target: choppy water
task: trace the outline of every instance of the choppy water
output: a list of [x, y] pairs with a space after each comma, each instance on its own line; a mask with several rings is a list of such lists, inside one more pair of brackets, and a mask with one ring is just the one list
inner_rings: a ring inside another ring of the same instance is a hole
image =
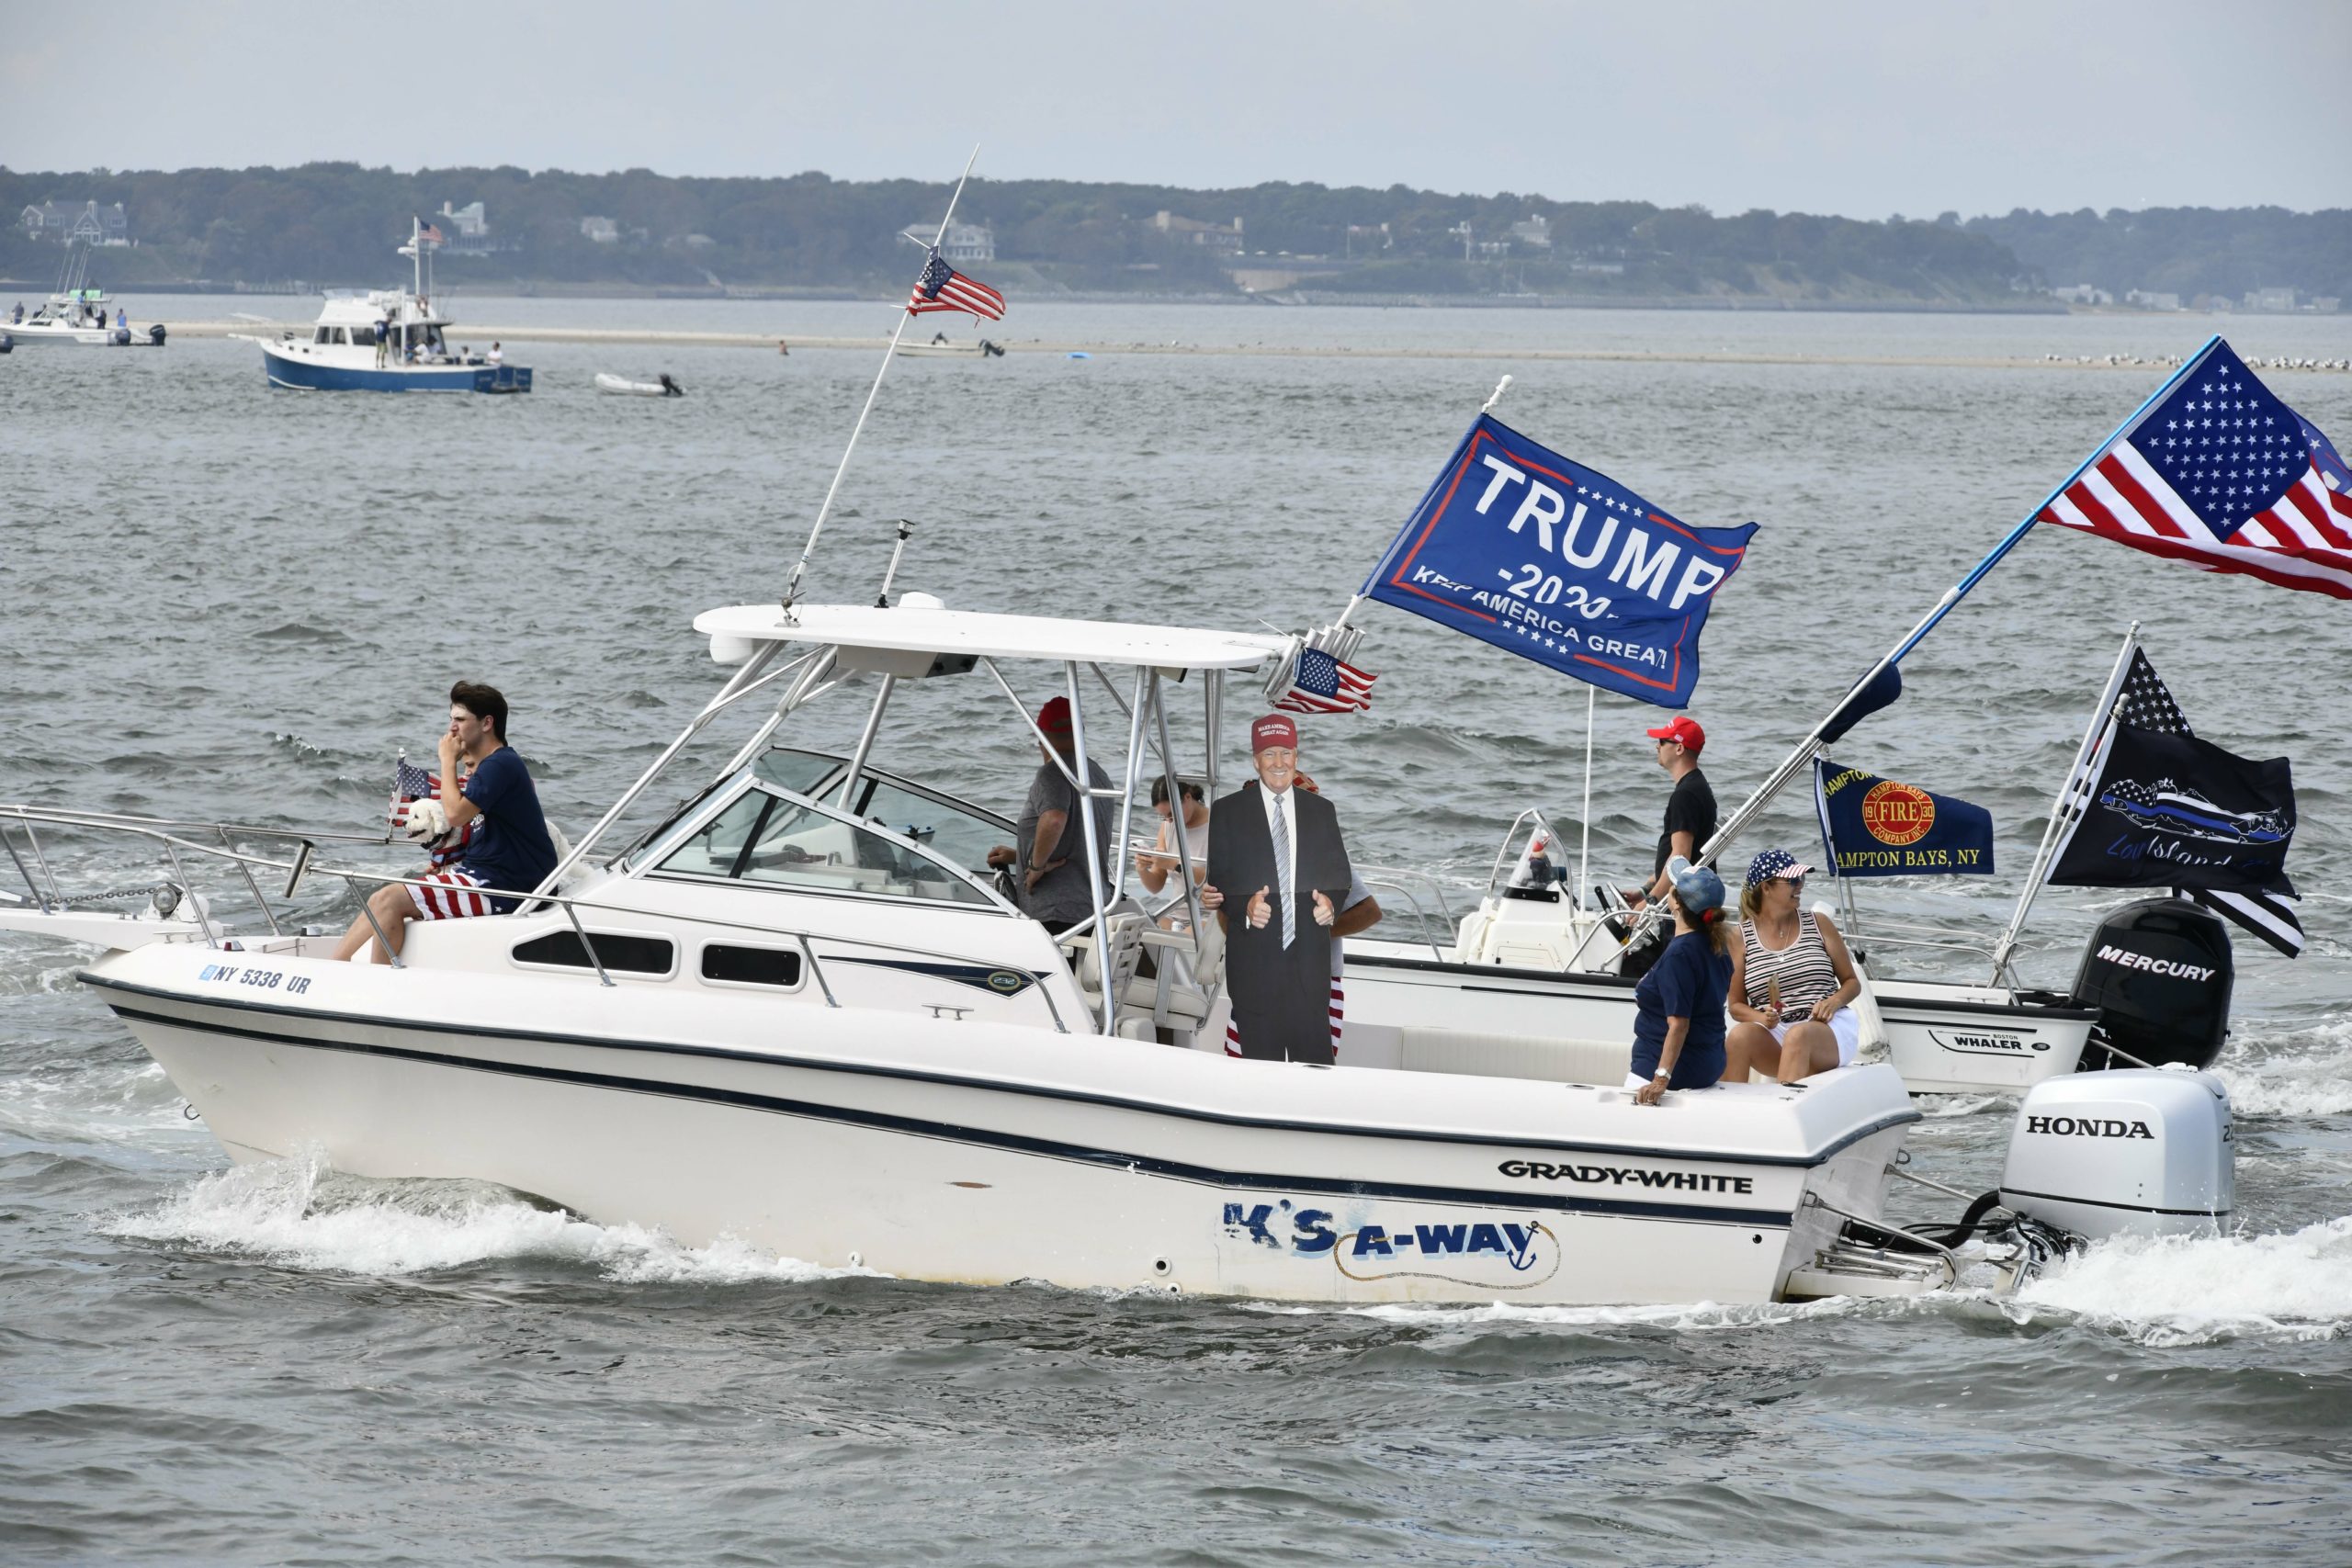
[[[2221, 1240], [2103, 1246], [2006, 1304], [1959, 1292], [1904, 1304], [1721, 1309], [1289, 1311], [1192, 1300], [922, 1287], [549, 1213], [464, 1183], [372, 1184], [296, 1162], [234, 1172], [160, 1072], [71, 978], [76, 953], [0, 936], [0, 1556], [13, 1562], [2341, 1562], [2352, 1553], [2352, 842], [2346, 607], [2057, 536], [2031, 538], [1906, 665], [1911, 692], [1840, 755], [1991, 806], [2007, 877], [1878, 901], [1964, 932], [1998, 920], [2125, 621], [2143, 617], [2152, 656], [2200, 732], [2246, 753], [2294, 756], [2303, 816], [2293, 862], [2313, 947], [2292, 965], [2242, 941], [2229, 1078], [2240, 1119], [2242, 1233]], [[454, 674], [499, 682], [558, 819], [583, 824], [683, 722], [717, 678], [687, 621], [709, 604], [775, 596], [873, 370], [865, 354], [525, 347], [540, 389], [526, 400], [273, 394], [249, 344], [184, 340], [159, 353], [22, 352], [0, 362], [0, 796], [169, 814], [372, 824], [395, 749], [427, 753]], [[921, 525], [900, 581], [967, 606], [1290, 626], [1337, 609], [1492, 385], [1491, 363], [1108, 355], [896, 367], [817, 572], [820, 595], [870, 597], [898, 515]], [[1767, 525], [1711, 626], [1700, 701], [1717, 790], [1732, 796], [2154, 384], [2153, 372], [1677, 364], [1518, 366], [1505, 416], [1696, 521]], [[1581, 775], [1582, 693], [1386, 611], [1372, 611], [1374, 714], [1311, 728], [1307, 754], [1366, 857], [1482, 881], [1499, 823], [1527, 803], [1573, 820]], [[1189, 343], [1609, 346], [1939, 356], [2190, 351], [2202, 321], [1031, 308], [1009, 335]], [[1002, 725], [963, 732], [975, 694], [921, 689], [888, 764], [1011, 799], [1023, 751]], [[827, 335], [869, 324], [852, 308], [481, 301], [468, 315]], [[1604, 699], [1593, 833], [1607, 865], [1644, 859], [1660, 799], [1634, 708]], [[1924, 1166], [1974, 1191], [1998, 1172], [2006, 1103], [1935, 1101], [1913, 1145]], [[2105, 897], [2056, 889], [2041, 905], [2030, 975], [2062, 984]], [[2352, 322], [2264, 321], [2233, 330], [2246, 353], [2344, 354]], [[2352, 438], [2352, 376], [2276, 376], [2273, 385], [2339, 442]], [[141, 881], [156, 868], [138, 852], [51, 843], [70, 886]], [[596, 398], [595, 370], [675, 373], [684, 402]], [[1805, 842], [1801, 802], [1755, 841]]]

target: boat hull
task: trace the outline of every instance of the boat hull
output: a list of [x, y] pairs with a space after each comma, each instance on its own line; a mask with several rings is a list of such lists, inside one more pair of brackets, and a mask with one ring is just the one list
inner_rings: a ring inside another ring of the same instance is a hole
[[[1442, 1029], [1517, 1036], [1629, 1040], [1633, 1034], [1634, 982], [1617, 977], [1472, 965], [1362, 953], [1368, 943], [1352, 943], [1346, 964], [1345, 1060], [1380, 1063], [1393, 1060], [1402, 1029]], [[2044, 1078], [2075, 1072], [2098, 1015], [2092, 1010], [2020, 1001], [2002, 990], [1930, 982], [1875, 979], [1871, 983], [1888, 1037], [1888, 1057], [1913, 1093], [2022, 1092]]]
[[[1133, 1043], [844, 1008], [771, 1009], [759, 1046], [714, 1043], [712, 1021], [638, 991], [562, 982], [524, 1011], [540, 1029], [348, 1014], [219, 994], [229, 987], [384, 998], [405, 987], [446, 1021], [452, 996], [418, 973], [279, 958], [255, 964], [185, 943], [110, 955], [86, 974], [238, 1160], [313, 1156], [362, 1177], [478, 1179], [504, 1184], [600, 1222], [650, 1224], [693, 1247], [730, 1237], [809, 1262], [934, 1281], [1161, 1290], [1285, 1301], [1583, 1303], [1773, 1300], [1838, 1223], [1805, 1195], [1874, 1215], [1912, 1111], [1885, 1067], [1833, 1075], [1806, 1092], [1724, 1089], [1643, 1109], [1612, 1089], [1250, 1062]], [[1677, 1128], [1752, 1125], [1782, 1139], [1756, 1148], [1672, 1146]], [[607, 1023], [594, 1035], [546, 1033], [544, 1021], [572, 1010]], [[1557, 1117], [1529, 1120], [1528, 1100], [1541, 1094]]]
[[356, 390], [383, 392], [529, 392], [533, 373], [528, 367], [511, 365], [387, 367], [341, 365], [315, 356], [286, 353], [266, 343], [262, 345], [266, 377], [273, 387], [306, 390]]
[[70, 346], [107, 346], [111, 339], [111, 329], [84, 327], [14, 325], [0, 323], [0, 332], [8, 335], [16, 347], [24, 348], [56, 345]]

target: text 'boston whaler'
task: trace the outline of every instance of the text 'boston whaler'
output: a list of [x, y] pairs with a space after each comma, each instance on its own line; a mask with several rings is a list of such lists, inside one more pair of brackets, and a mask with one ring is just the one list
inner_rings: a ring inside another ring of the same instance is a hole
[[[602, 1221], [657, 1224], [689, 1246], [729, 1236], [807, 1260], [926, 1280], [1167, 1289], [1292, 1301], [1727, 1302], [1929, 1289], [1958, 1278], [1967, 1224], [1929, 1236], [1891, 1227], [1883, 1204], [1916, 1111], [1891, 1066], [1842, 1067], [1793, 1085], [1729, 1085], [1641, 1105], [1621, 1087], [1631, 1051], [1623, 1037], [1498, 1040], [1476, 1028], [1399, 1029], [1395, 1057], [1326, 1067], [1223, 1055], [1220, 939], [1185, 877], [1186, 933], [1164, 930], [1125, 896], [1126, 856], [1089, 885], [1090, 914], [1058, 938], [996, 891], [981, 863], [1006, 822], [964, 798], [971, 785], [886, 773], [873, 761], [887, 726], [918, 737], [997, 711], [1044, 744], [1013, 681], [1043, 667], [1071, 710], [1069, 780], [1088, 842], [1109, 816], [1125, 845], [1139, 785], [1180, 783], [1170, 688], [1199, 682], [1199, 774], [1216, 787], [1227, 676], [1260, 680], [1296, 651], [1280, 636], [965, 612], [915, 593], [869, 605], [804, 604], [797, 592], [840, 474], [780, 602], [714, 609], [695, 621], [729, 681], [516, 912], [415, 926], [394, 964], [334, 963], [332, 938], [287, 931], [258, 879], [384, 881], [313, 856], [334, 834], [218, 829], [28, 807], [0, 810], [28, 897], [0, 904], [0, 927], [92, 941], [109, 950], [82, 976], [157, 1059], [236, 1160], [314, 1156], [363, 1177], [486, 1179]], [[2215, 1079], [2191, 1072], [2107, 1072], [2041, 1086], [2021, 1109], [1999, 1201], [2082, 1235], [2224, 1224], [2233, 1205], [2228, 1108]], [[48, 871], [36, 830], [137, 834], [171, 860], [173, 886], [141, 915], [77, 906]], [[617, 853], [617, 825], [699, 732], [757, 697], [767, 713], [713, 777]], [[184, 859], [200, 852], [236, 865], [270, 931], [236, 938], [187, 886]], [[787, 745], [784, 728], [826, 697], [870, 691], [855, 749], [844, 757]], [[2024, 1216], [1985, 1257], [2013, 1280], [2051, 1238]], [[240, 837], [295, 846], [271, 857], [222, 847]]]

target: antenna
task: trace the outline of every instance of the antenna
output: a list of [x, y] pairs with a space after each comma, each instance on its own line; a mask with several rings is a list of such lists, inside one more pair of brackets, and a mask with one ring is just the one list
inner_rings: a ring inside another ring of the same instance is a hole
[[[791, 571], [782, 597], [782, 611], [789, 622], [805, 571], [836, 497], [856, 444], [877, 397], [907, 322], [912, 319], [911, 301], [903, 307], [881, 364], [803, 550]], [[980, 148], [976, 144], [948, 204], [931, 248], [934, 250], [943, 243], [949, 225]]]

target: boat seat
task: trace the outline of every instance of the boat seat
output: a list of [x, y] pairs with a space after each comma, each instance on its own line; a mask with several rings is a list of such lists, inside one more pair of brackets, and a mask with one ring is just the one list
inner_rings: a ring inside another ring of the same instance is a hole
[[1214, 1001], [1209, 987], [1179, 978], [1179, 962], [1194, 960], [1194, 940], [1187, 933], [1170, 931], [1152, 925], [1138, 937], [1140, 948], [1154, 954], [1155, 975], [1134, 976], [1121, 992], [1120, 1018], [1147, 1020], [1154, 1029], [1172, 1029], [1190, 1033], [1201, 1028]]
[[1091, 1007], [1099, 1008], [1104, 992], [1105, 953], [1113, 995], [1124, 998], [1139, 964], [1143, 948], [1143, 935], [1152, 926], [1148, 915], [1127, 900], [1104, 912], [1106, 941], [1098, 943], [1091, 934], [1075, 939], [1069, 944], [1078, 952], [1077, 980]]
[[1410, 1071], [1578, 1083], [1614, 1088], [1621, 1085], [1630, 1070], [1632, 1042], [1570, 1039], [1408, 1027], [1399, 1031], [1400, 1069]]

